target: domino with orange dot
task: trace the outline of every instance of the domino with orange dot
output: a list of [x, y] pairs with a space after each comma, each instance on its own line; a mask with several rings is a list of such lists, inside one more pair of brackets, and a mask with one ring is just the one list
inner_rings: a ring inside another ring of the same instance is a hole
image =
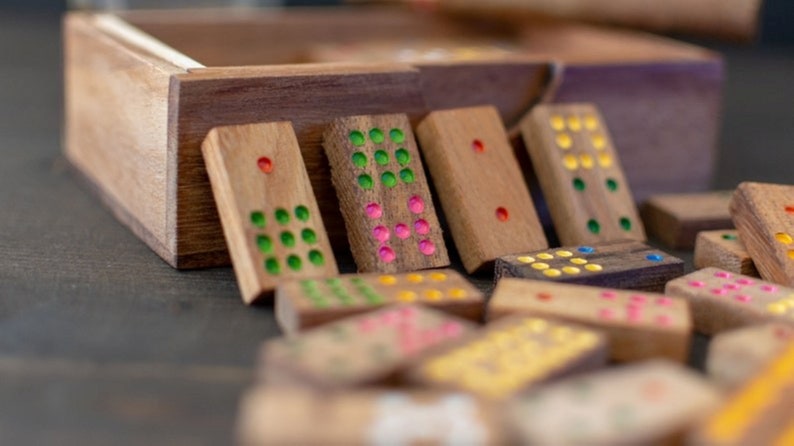
[[754, 325], [721, 333], [713, 337], [709, 345], [705, 368], [710, 378], [723, 389], [736, 389], [760, 372], [766, 364], [770, 362], [784, 351], [786, 347], [794, 341], [794, 326], [777, 323]]
[[662, 360], [656, 360], [621, 366], [570, 378], [538, 388], [508, 405], [506, 419], [513, 428], [517, 444], [556, 445], [640, 445], [679, 444], [681, 436], [698, 420], [707, 416], [719, 407], [721, 398], [717, 390], [699, 375], [680, 365]]
[[748, 325], [770, 322], [780, 322], [794, 325], [794, 289], [752, 277], [737, 274], [715, 268], [705, 268], [668, 282], [665, 292], [670, 295], [686, 298], [689, 302], [692, 310], [694, 326], [696, 331], [709, 335], [715, 334], [723, 331]]
[[603, 118], [595, 106], [591, 104], [547, 104], [536, 106], [522, 121], [520, 127], [560, 242], [567, 246], [625, 239], [644, 241], [646, 237], [641, 221], [617, 154]]
[[735, 273], [756, 277], [760, 277], [754, 263], [736, 230], [717, 230], [713, 231], [703, 231], [697, 234], [694, 252], [694, 265], [697, 270], [709, 267], [713, 267]]
[[373, 310], [382, 306], [397, 303], [420, 303], [468, 319], [479, 322], [482, 318], [485, 304], [483, 293], [456, 271], [447, 269], [398, 274], [352, 274], [324, 279], [308, 279], [283, 283], [276, 290], [276, 318], [285, 333], [290, 334], [348, 316]]
[[490, 321], [509, 314], [517, 314], [556, 319], [602, 330], [608, 335], [611, 359], [618, 361], [633, 361], [658, 357], [662, 357], [681, 362], [687, 359], [691, 337], [691, 324], [689, 308], [685, 300], [661, 294], [511, 278], [505, 278], [499, 281], [487, 307], [487, 319]]
[[412, 381], [421, 385], [443, 389], [464, 391], [487, 399], [502, 400], [516, 396], [530, 388], [566, 375], [593, 370], [606, 365], [607, 355], [606, 337], [600, 332], [583, 327], [541, 318], [516, 315], [503, 318], [460, 340], [441, 348], [439, 352], [427, 356], [408, 373]]
[[216, 127], [209, 132], [202, 145], [204, 160], [242, 297], [246, 304], [270, 294], [277, 284], [285, 280], [312, 277], [324, 277], [338, 274], [337, 266], [294, 132], [289, 122], [274, 122], [243, 125]]
[[450, 262], [421, 161], [407, 115], [402, 114], [357, 116], [335, 119], [324, 132], [323, 145], [331, 167], [331, 178], [339, 200], [353, 256], [360, 272], [384, 272], [393, 273], [448, 266]]
[[260, 374], [265, 383], [288, 384], [328, 389], [345, 388], [367, 384], [392, 383], [401, 379], [402, 372], [411, 362], [427, 351], [459, 338], [476, 328], [476, 324], [464, 319], [420, 305], [393, 305], [371, 312], [338, 320], [289, 337], [266, 342], [262, 348]]
[[603, 287], [662, 292], [666, 282], [684, 274], [684, 264], [682, 260], [637, 241], [626, 240], [621, 241], [561, 248], [504, 256], [497, 259], [495, 267], [496, 281], [510, 277]]
[[784, 185], [746, 182], [740, 184], [734, 193], [730, 207], [731, 216], [745, 246], [762, 278], [770, 281], [789, 286], [794, 286], [794, 186]]
[[762, 445], [778, 445], [782, 446], [794, 444], [794, 368], [794, 343], [789, 343], [783, 352], [737, 392], [730, 397], [725, 404], [711, 415], [690, 438], [690, 444], [704, 444], [717, 446]]
[[547, 248], [548, 244], [534, 206], [500, 116], [495, 107], [484, 106], [431, 112], [416, 128], [417, 136], [454, 241], [466, 270], [470, 273], [492, 266], [495, 259], [501, 255]]

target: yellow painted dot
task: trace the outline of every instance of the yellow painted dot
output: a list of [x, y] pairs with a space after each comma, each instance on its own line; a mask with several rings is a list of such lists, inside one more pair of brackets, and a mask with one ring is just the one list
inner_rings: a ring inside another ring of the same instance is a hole
[[558, 277], [562, 274], [560, 270], [556, 269], [548, 269], [543, 271], [543, 274], [548, 277]]
[[438, 290], [434, 289], [429, 289], [424, 291], [424, 297], [428, 300], [433, 301], [437, 301], [443, 299], [444, 296], [442, 292]]
[[581, 154], [580, 157], [580, 162], [582, 167], [586, 169], [592, 169], [594, 165], [594, 160], [592, 156], [588, 154]]
[[540, 262], [536, 263], [533, 263], [531, 267], [537, 270], [545, 270], [549, 268], [549, 265], [545, 263]]
[[580, 258], [577, 257], [570, 260], [571, 263], [578, 265], [583, 265], [588, 263], [588, 261], [586, 259]]
[[577, 345], [580, 348], [587, 348], [593, 345], [598, 341], [598, 337], [595, 334], [586, 332], [581, 332], [576, 339]]
[[572, 138], [566, 133], [558, 133], [555, 139], [557, 146], [564, 150], [568, 149], [572, 146], [573, 142]]
[[561, 251], [557, 251], [555, 254], [560, 257], [565, 258], [571, 257], [573, 254], [569, 251], [563, 250], [559, 250]]
[[572, 335], [572, 331], [570, 328], [566, 327], [555, 327], [552, 331], [552, 335], [556, 340], [561, 341], [565, 340], [566, 339]]
[[593, 131], [597, 129], [599, 125], [598, 124], [598, 119], [593, 115], [586, 115], [584, 119], [585, 128], [590, 131]]
[[591, 136], [591, 142], [594, 148], [598, 150], [603, 150], [606, 146], [606, 140], [604, 136], [600, 134], [595, 134]]
[[789, 307], [790, 308], [794, 308], [794, 299], [790, 297], [789, 298], [781, 301], [783, 303]]
[[568, 266], [566, 266], [562, 268], [562, 270], [564, 273], [572, 275], [581, 273], [580, 272], [580, 269], [576, 267]]
[[381, 284], [388, 285], [393, 285], [397, 283], [397, 279], [395, 276], [391, 275], [383, 275], [385, 276], [380, 276], [378, 280]]
[[534, 319], [529, 319], [525, 320], [525, 325], [529, 327], [533, 332], [537, 333], [544, 332], [548, 326], [548, 322], [541, 319], [537, 319], [533, 318]]
[[780, 233], [775, 234], [775, 236], [776, 240], [782, 243], [787, 245], [792, 243], [794, 240], [789, 234], [780, 232], [782, 233]]
[[406, 302], [412, 302], [416, 300], [417, 299], [417, 295], [415, 292], [411, 291], [401, 291], [397, 294], [397, 298], [399, 301]]
[[791, 259], [794, 259], [794, 250], [788, 250], [787, 252], [787, 256]]
[[601, 265], [597, 264], [588, 264], [584, 266], [585, 269], [592, 272], [599, 272], [603, 270], [603, 268]]
[[460, 288], [454, 288], [450, 290], [449, 291], [449, 296], [454, 299], [462, 299], [466, 297], [467, 297], [467, 293], [464, 289]]
[[598, 161], [600, 166], [604, 168], [608, 168], [612, 166], [613, 162], [612, 156], [607, 153], [599, 153], [598, 156]]
[[576, 156], [571, 154], [568, 154], [563, 157], [562, 161], [565, 168], [569, 170], [576, 170], [578, 167], [578, 160]]
[[527, 264], [535, 262], [535, 260], [533, 257], [529, 256], [520, 256], [516, 259], [521, 263]]
[[772, 313], [775, 314], [784, 314], [787, 310], [786, 306], [780, 303], [772, 303], [767, 306], [767, 310]]
[[429, 278], [434, 281], [438, 282], [442, 282], [446, 280], [447, 279], [447, 275], [443, 273], [437, 272], [433, 272], [429, 274]]
[[571, 131], [576, 132], [580, 131], [582, 127], [582, 125], [581, 121], [578, 116], [574, 115], [573, 115], [568, 118], [568, 127]]
[[539, 259], [546, 260], [550, 260], [554, 258], [554, 256], [548, 253], [539, 253], [541, 254], [537, 254], [537, 256]]
[[421, 283], [423, 280], [423, 276], [420, 274], [411, 273], [413, 274], [410, 274], [406, 275], [406, 279], [408, 282], [415, 283]]
[[559, 115], [552, 115], [549, 121], [550, 125], [554, 130], [558, 131], [562, 131], [565, 127], [565, 123], [563, 117]]

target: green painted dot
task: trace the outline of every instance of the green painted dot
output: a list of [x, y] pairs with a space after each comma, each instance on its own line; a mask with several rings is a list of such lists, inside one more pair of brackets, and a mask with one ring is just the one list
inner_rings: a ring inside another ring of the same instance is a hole
[[406, 168], [407, 169], [402, 169], [399, 174], [402, 181], [409, 184], [414, 182], [415, 180], [414, 172], [410, 169]]
[[352, 161], [355, 166], [362, 168], [366, 166], [367, 164], [367, 158], [365, 154], [361, 152], [355, 152], [352, 156]]
[[312, 229], [306, 228], [301, 231], [301, 237], [304, 242], [308, 244], [313, 244], [317, 242], [317, 238], [316, 234]]
[[330, 306], [327, 300], [323, 299], [324, 298], [320, 298], [318, 299], [312, 300], [312, 304], [313, 304], [315, 308], [327, 308]]
[[280, 264], [276, 258], [271, 257], [265, 260], [265, 268], [267, 272], [273, 275], [277, 275], [280, 274], [281, 270]]
[[289, 231], [285, 231], [280, 234], [280, 238], [283, 245], [287, 247], [294, 247], [295, 245], [295, 239], [294, 235], [290, 232]]
[[307, 207], [303, 205], [300, 205], [295, 208], [295, 215], [297, 219], [304, 222], [308, 221], [310, 215], [309, 211]]
[[393, 173], [389, 171], [385, 171], [381, 176], [381, 180], [385, 186], [389, 187], [389, 188], [393, 187], [397, 185], [397, 179], [394, 173]]
[[333, 287], [336, 287], [341, 286], [342, 282], [340, 278], [329, 278], [325, 280], [327, 284]]
[[374, 153], [374, 158], [377, 164], [383, 166], [387, 165], [389, 162], [389, 158], [388, 154], [384, 151], [383, 150], [379, 150]]
[[411, 161], [411, 157], [409, 152], [405, 149], [403, 148], [399, 148], [395, 153], [395, 157], [400, 165], [403, 166], [407, 165]]
[[267, 254], [272, 253], [273, 249], [273, 244], [271, 238], [265, 235], [257, 235], [256, 241], [258, 248], [262, 253]]
[[318, 266], [322, 266], [324, 263], [324, 257], [322, 253], [317, 250], [313, 250], [308, 253], [309, 262], [310, 261], [313, 265]]
[[384, 300], [382, 296], [371, 289], [363, 289], [361, 290], [365, 297], [368, 303], [375, 305], [383, 303]]
[[575, 189], [579, 191], [583, 191], [586, 189], [586, 185], [584, 181], [580, 178], [574, 178], [573, 181], [573, 185]]
[[731, 240], [731, 241], [739, 239], [737, 238], [739, 237], [733, 234], [723, 234], [722, 237], [725, 240]]
[[394, 128], [390, 130], [389, 135], [392, 141], [398, 144], [404, 142], [405, 136], [403, 131], [397, 128]]
[[301, 285], [304, 289], [309, 290], [316, 290], [317, 288], [317, 281], [312, 279], [308, 279], [300, 282]]
[[385, 139], [385, 138], [384, 134], [382, 130], [378, 128], [374, 128], [369, 131], [369, 136], [372, 141], [377, 144], [383, 143]]
[[622, 217], [619, 221], [621, 228], [625, 231], [630, 231], [632, 227], [632, 224], [630, 219], [626, 217]]
[[289, 213], [284, 209], [280, 208], [275, 211], [275, 217], [278, 222], [283, 225], [284, 225], [288, 224], [290, 220], [290, 216]]
[[617, 190], [618, 188], [618, 182], [613, 179], [610, 178], [606, 180], [606, 185], [609, 190], [613, 192]]
[[591, 219], [587, 222], [587, 226], [590, 231], [594, 234], [599, 234], [600, 230], [600, 224], [595, 219]]
[[290, 255], [287, 259], [287, 266], [294, 271], [298, 271], [301, 269], [302, 265], [302, 261], [299, 256], [294, 255]]
[[364, 145], [366, 141], [364, 134], [361, 131], [355, 130], [351, 132], [350, 131], [349, 137], [351, 142], [354, 146], [359, 147]]
[[351, 282], [357, 285], [366, 284], [366, 282], [360, 277], [354, 277], [350, 279]]
[[359, 176], [357, 180], [359, 185], [362, 189], [369, 190], [373, 188], [374, 183], [371, 176], [367, 174], [363, 174]]
[[262, 212], [258, 211], [253, 211], [250, 215], [251, 223], [256, 227], [260, 228], [264, 228], [266, 224], [266, 220], [265, 216]]

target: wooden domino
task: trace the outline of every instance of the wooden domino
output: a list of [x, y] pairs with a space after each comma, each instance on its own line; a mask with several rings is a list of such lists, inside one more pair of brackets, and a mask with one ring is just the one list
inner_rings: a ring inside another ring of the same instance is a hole
[[746, 182], [740, 184], [734, 193], [730, 207], [730, 211], [737, 229], [745, 246], [762, 278], [770, 281], [789, 286], [794, 286], [794, 186]]
[[415, 444], [438, 445], [496, 445], [505, 444], [499, 409], [486, 401], [482, 401], [470, 395], [426, 390], [356, 390], [332, 393], [317, 393], [291, 388], [276, 388], [260, 386], [248, 392], [243, 398], [237, 432], [239, 443], [246, 446], [265, 445], [402, 445]]
[[624, 239], [645, 240], [645, 233], [611, 138], [602, 117], [593, 104], [551, 104], [536, 106], [521, 122], [521, 132], [529, 153], [559, 239], [563, 245], [593, 244], [599, 242]]
[[669, 282], [666, 287], [666, 294], [687, 298], [691, 306], [695, 330], [708, 335], [716, 334], [722, 331], [743, 326], [768, 322], [794, 323], [794, 289], [758, 279], [733, 273], [715, 268], [705, 268]]
[[645, 228], [649, 234], [667, 246], [674, 249], [692, 249], [695, 245], [696, 235], [701, 231], [725, 229], [733, 229], [733, 224], [729, 210], [732, 191], [714, 191], [701, 193], [665, 194], [652, 196], [643, 204], [641, 212]]
[[407, 366], [409, 361], [428, 350], [460, 337], [476, 327], [474, 323], [423, 306], [413, 305], [397, 305], [333, 322], [304, 332], [294, 336], [266, 342], [263, 346], [261, 376], [265, 382], [290, 383], [321, 388], [337, 388], [368, 384], [386, 383], [399, 380], [402, 369]]
[[611, 359], [622, 361], [630, 361], [656, 357], [664, 357], [678, 361], [686, 361], [691, 337], [691, 325], [689, 308], [685, 300], [666, 296], [661, 294], [603, 288], [510, 278], [506, 278], [499, 281], [487, 308], [487, 319], [491, 320], [507, 314], [519, 314], [550, 318], [571, 322], [603, 330], [609, 338]]
[[466, 270], [471, 273], [493, 265], [494, 260], [501, 255], [547, 248], [548, 244], [527, 187], [498, 112], [493, 106], [485, 106], [431, 112], [417, 127], [416, 133], [451, 233]]
[[413, 381], [424, 386], [464, 391], [489, 399], [501, 400], [513, 397], [529, 388], [566, 375], [592, 370], [605, 365], [607, 357], [606, 337], [599, 332], [586, 328], [536, 317], [515, 315], [501, 319], [458, 341], [450, 343], [438, 352], [426, 357], [408, 373]]
[[684, 274], [684, 264], [682, 260], [637, 241], [625, 240], [584, 246], [567, 247], [505, 256], [497, 259], [495, 266], [496, 281], [506, 277], [510, 277], [613, 288], [653, 291], [662, 292], [666, 282]]
[[323, 143], [331, 168], [332, 181], [340, 201], [340, 206], [347, 230], [352, 253], [360, 272], [402, 272], [446, 266], [450, 263], [420, 157], [407, 116], [403, 114], [346, 117], [334, 120], [325, 131]]
[[507, 410], [507, 422], [514, 427], [519, 444], [556, 445], [605, 445], [678, 444], [681, 435], [692, 425], [720, 406], [720, 394], [704, 379], [680, 365], [666, 361], [656, 360], [614, 368], [570, 378], [537, 389], [511, 403]]
[[740, 445], [794, 445], [794, 370], [794, 343], [789, 343], [782, 354], [765, 366], [763, 370], [737, 392], [730, 397], [727, 402], [704, 422], [692, 437], [690, 444], [704, 444], [717, 446]]
[[484, 295], [464, 277], [454, 270], [432, 270], [399, 274], [353, 274], [324, 279], [308, 279], [280, 284], [276, 290], [276, 317], [283, 331], [288, 334], [352, 315], [369, 311], [385, 305], [400, 303], [419, 303], [475, 321], [481, 321], [484, 308]]
[[698, 233], [694, 251], [694, 265], [697, 270], [709, 267], [713, 267], [740, 274], [756, 277], [760, 277], [752, 259], [747, 251], [736, 230], [717, 230], [713, 231], [705, 231]]
[[706, 370], [710, 378], [722, 388], [727, 389], [733, 389], [739, 387], [761, 371], [765, 365], [783, 352], [787, 346], [794, 342], [794, 327], [778, 323], [756, 325], [724, 332], [717, 335], [710, 341], [706, 362]]
[[212, 128], [202, 145], [204, 159], [243, 301], [250, 303], [270, 293], [279, 282], [290, 279], [338, 275], [338, 270], [294, 132], [289, 122], [276, 122]]

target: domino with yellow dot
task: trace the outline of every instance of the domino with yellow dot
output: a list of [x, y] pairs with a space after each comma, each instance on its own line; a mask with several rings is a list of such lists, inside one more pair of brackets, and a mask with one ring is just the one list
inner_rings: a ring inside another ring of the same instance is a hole
[[592, 370], [605, 365], [607, 357], [606, 338], [600, 332], [583, 327], [536, 317], [510, 316], [488, 325], [483, 329], [445, 347], [438, 352], [426, 357], [408, 373], [413, 381], [424, 386], [463, 391], [488, 399], [502, 400], [513, 397], [529, 388], [565, 375]]
[[669, 282], [666, 287], [666, 294], [687, 298], [692, 310], [695, 330], [708, 335], [743, 326], [768, 322], [780, 322], [794, 325], [794, 289], [752, 277], [738, 274], [715, 268], [705, 268]]
[[324, 279], [311, 279], [282, 283], [276, 290], [276, 318], [283, 331], [288, 334], [352, 315], [369, 311], [389, 304], [423, 304], [474, 321], [481, 321], [485, 303], [483, 293], [458, 272], [450, 269], [441, 269], [399, 274], [350, 274]]
[[794, 186], [786, 185], [746, 182], [740, 184], [735, 191], [730, 204], [730, 212], [737, 230], [760, 276], [766, 280], [788, 286], [794, 286]]
[[512, 278], [505, 278], [499, 281], [487, 307], [487, 320], [491, 321], [510, 314], [528, 315], [565, 321], [603, 330], [608, 335], [611, 359], [618, 361], [633, 361], [658, 357], [662, 357], [681, 362], [687, 359], [692, 332], [689, 308], [686, 300], [655, 293], [605, 288]]
[[568, 246], [626, 239], [645, 241], [646, 235], [634, 201], [604, 120], [594, 104], [546, 104], [535, 107], [521, 122], [521, 132], [553, 221], [556, 232], [561, 243]]
[[567, 247], [503, 256], [497, 259], [495, 266], [496, 280], [511, 277], [604, 287], [661, 292], [667, 282], [684, 274], [684, 261], [638, 241], [626, 240], [622, 241]]

